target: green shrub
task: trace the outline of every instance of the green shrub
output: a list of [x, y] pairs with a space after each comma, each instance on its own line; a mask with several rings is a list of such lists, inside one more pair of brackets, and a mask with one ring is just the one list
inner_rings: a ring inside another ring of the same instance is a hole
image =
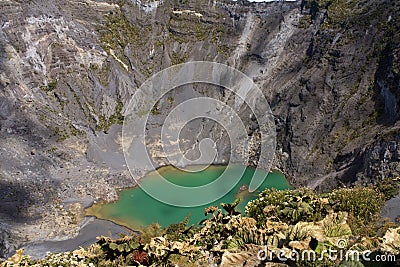
[[383, 194], [385, 198], [385, 200], [389, 200], [393, 198], [399, 194], [399, 182], [398, 178], [394, 179], [388, 178], [382, 181], [378, 182], [376, 186], [377, 190]]
[[320, 220], [325, 217], [329, 209], [328, 203], [326, 199], [320, 197], [309, 189], [302, 188], [300, 189], [279, 191], [275, 189], [267, 189], [259, 195], [257, 199], [248, 203], [246, 207], [246, 214], [251, 217], [257, 220], [258, 224], [263, 224], [266, 220], [279, 221], [290, 224], [294, 224], [300, 221], [307, 221], [307, 222]]
[[361, 233], [371, 235], [375, 234], [374, 228], [376, 228], [379, 218], [379, 213], [385, 202], [385, 196], [374, 187], [370, 186], [370, 187], [344, 188], [332, 191], [331, 193], [327, 194], [330, 204], [335, 211], [343, 211], [348, 212], [351, 218], [349, 222], [351, 228], [354, 233]]

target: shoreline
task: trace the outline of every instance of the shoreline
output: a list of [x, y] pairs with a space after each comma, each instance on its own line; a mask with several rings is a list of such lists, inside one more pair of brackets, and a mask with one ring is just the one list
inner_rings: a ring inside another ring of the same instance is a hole
[[[120, 197], [120, 193], [126, 190], [134, 189], [141, 186], [137, 182], [135, 185], [131, 186], [116, 188], [118, 199], [109, 202], [102, 199], [98, 200], [94, 200], [87, 198], [78, 200], [69, 199], [63, 202], [65, 203], [78, 202], [82, 204], [84, 208], [84, 219], [80, 222], [78, 235], [74, 237], [68, 236], [64, 239], [56, 240], [44, 240], [32, 242], [19, 247], [18, 249], [23, 248], [25, 249], [25, 254], [30, 256], [34, 259], [46, 257], [47, 252], [56, 253], [71, 251], [78, 249], [81, 247], [88, 247], [97, 241], [96, 237], [103, 235], [107, 236], [119, 234], [133, 234], [139, 231], [126, 224], [113, 220], [103, 218], [96, 216], [96, 212], [88, 213], [88, 210], [97, 205], [101, 205], [118, 202]], [[158, 167], [154, 170], [147, 173], [142, 179], [153, 172], [160, 171], [171, 168], [178, 170], [180, 169], [171, 165]], [[280, 173], [284, 175], [283, 172], [275, 168], [271, 168], [270, 173]], [[225, 167], [228, 165], [220, 164], [214, 164], [210, 167]], [[292, 187], [291, 183], [288, 180], [288, 185]], [[253, 168], [255, 167], [247, 166]]]
[[82, 225], [77, 236], [63, 240], [41, 241], [29, 243], [22, 246], [16, 249], [24, 248], [24, 254], [29, 256], [33, 259], [37, 259], [46, 257], [48, 253], [59, 253], [76, 250], [81, 247], [86, 248], [97, 242], [97, 236], [117, 236], [120, 234], [133, 234], [138, 232], [131, 229], [108, 220], [99, 219], [92, 216], [90, 217], [85, 217]]
[[[118, 195], [118, 199], [110, 201], [101, 200], [93, 204], [89, 207], [85, 209], [86, 216], [93, 216], [99, 219], [108, 220], [120, 225], [124, 226], [132, 230], [139, 229], [145, 225], [139, 223], [133, 218], [127, 219], [125, 220], [118, 217], [116, 218], [108, 216], [108, 209], [103, 209], [104, 206], [110, 205], [117, 203], [121, 198], [121, 196], [124, 192], [132, 190], [137, 190], [140, 188], [140, 184], [137, 183], [136, 185], [131, 187], [119, 188], [117, 191]], [[157, 169], [149, 172], [147, 174], [144, 178], [153, 174], [157, 171], [157, 175], [163, 175], [164, 172], [173, 171], [186, 172], [181, 169], [171, 165], [166, 166], [158, 167]], [[228, 165], [220, 164], [213, 164], [215, 165], [210, 165], [205, 168], [211, 170], [215, 169], [217, 170], [222, 168], [225, 170]], [[284, 177], [284, 173], [277, 168], [273, 168], [268, 172], [268, 176], [271, 175], [278, 175]], [[285, 180], [285, 182], [287, 189], [293, 189], [294, 187], [289, 181]], [[258, 169], [251, 166], [247, 166], [245, 167], [254, 171]], [[236, 195], [241, 193], [239, 189]], [[259, 188], [255, 193], [260, 191]], [[136, 218], [141, 218], [140, 215]]]

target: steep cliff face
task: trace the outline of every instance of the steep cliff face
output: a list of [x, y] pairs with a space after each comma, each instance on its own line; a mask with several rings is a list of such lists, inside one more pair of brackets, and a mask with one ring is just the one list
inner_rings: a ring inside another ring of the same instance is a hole
[[[398, 4], [391, 1], [381, 2], [369, 1], [365, 3], [334, 1], [310, 1], [310, 15], [302, 17], [301, 22], [306, 25], [302, 35], [309, 37], [309, 45], [304, 55], [302, 67], [290, 64], [286, 72], [296, 73], [296, 79], [291, 79], [286, 88], [274, 96], [275, 113], [280, 119], [280, 124], [285, 132], [282, 136], [282, 149], [288, 153], [287, 170], [300, 180], [309, 180], [305, 183], [313, 187], [323, 187], [334, 186], [339, 182], [347, 183], [368, 181], [399, 175], [398, 124], [398, 96], [399, 88], [397, 67], [399, 46], [398, 19], [394, 13], [398, 13]], [[283, 72], [279, 75], [286, 77], [291, 74]], [[294, 33], [292, 41], [299, 40]]]
[[[268, 99], [276, 119], [278, 140], [274, 166], [283, 170], [294, 183], [324, 189], [343, 183], [371, 183], [383, 177], [400, 175], [399, 111], [400, 103], [400, 36], [399, 3], [395, 1], [341, 1], [317, 0], [290, 2], [256, 3], [224, 1], [94, 1], [90, 0], [46, 1], [7, 1], [0, 1], [0, 70], [0, 150], [0, 189], [2, 196], [0, 211], [5, 235], [10, 236], [3, 244], [4, 253], [21, 243], [34, 240], [62, 238], [76, 233], [82, 214], [82, 206], [92, 199], [116, 199], [115, 188], [134, 185], [124, 166], [120, 145], [121, 125], [127, 103], [137, 88], [153, 74], [169, 66], [187, 61], [204, 60], [226, 63], [253, 77]], [[208, 92], [195, 87], [194, 92], [204, 95]], [[215, 128], [199, 137], [220, 131]], [[213, 96], [223, 100], [223, 91]], [[161, 116], [168, 111], [161, 106]]]

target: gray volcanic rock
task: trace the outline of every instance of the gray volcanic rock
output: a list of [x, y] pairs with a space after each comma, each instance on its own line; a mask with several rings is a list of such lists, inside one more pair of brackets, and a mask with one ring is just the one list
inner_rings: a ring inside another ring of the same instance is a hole
[[[57, 241], [77, 235], [88, 200], [104, 199], [108, 201], [117, 199], [116, 188], [131, 186], [135, 184], [124, 165], [120, 127], [129, 100], [140, 85], [153, 74], [169, 66], [188, 61], [205, 60], [229, 64], [253, 78], [268, 99], [275, 117], [278, 141], [274, 165], [285, 173], [295, 185], [305, 185], [323, 190], [343, 184], [367, 184], [383, 178], [400, 175], [399, 159], [400, 55], [399, 2], [387, 0], [348, 1], [347, 5], [339, 1], [317, 0], [291, 2], [249, 3], [245, 1], [181, 1], [41, 0], [21, 1], [5, 0], [0, 2], [0, 222], [1, 233], [0, 255], [6, 255], [24, 243], [47, 240]], [[181, 147], [195, 158], [196, 152], [191, 150], [196, 139], [219, 135], [223, 130], [206, 122], [193, 122], [183, 134], [188, 141]], [[223, 90], [210, 90], [203, 86], [196, 86], [191, 93], [230, 102]], [[167, 98], [159, 102], [159, 115], [153, 115], [153, 128], [158, 129], [171, 107]], [[177, 91], [168, 96], [178, 103], [186, 98]], [[229, 140], [222, 136], [218, 140], [221, 147], [230, 145]], [[249, 135], [257, 136], [256, 127], [250, 127]], [[243, 118], [244, 124], [251, 125], [251, 118]], [[192, 129], [203, 129], [200, 134]]]
[[96, 237], [103, 235], [103, 236], [107, 235], [108, 236], [117, 237], [121, 234], [133, 234], [133, 232], [126, 228], [115, 224], [111, 222], [102, 220], [96, 219], [92, 217], [87, 217], [89, 218], [83, 221], [82, 227], [77, 236], [71, 239], [64, 240], [58, 241], [47, 241], [35, 243], [29, 243], [24, 246], [24, 252], [29, 255], [34, 259], [46, 257], [49, 250], [55, 253], [67, 251], [72, 251], [80, 247], [86, 248], [97, 241]]

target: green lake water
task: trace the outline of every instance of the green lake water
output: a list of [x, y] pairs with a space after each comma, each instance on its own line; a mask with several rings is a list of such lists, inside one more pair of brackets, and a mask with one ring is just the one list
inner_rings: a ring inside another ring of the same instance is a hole
[[[189, 224], [197, 224], [205, 218], [204, 211], [206, 207], [222, 203], [231, 203], [237, 198], [241, 199], [238, 209], [243, 212], [246, 204], [251, 200], [255, 199], [262, 190], [268, 188], [275, 188], [279, 190], [289, 189], [290, 186], [282, 173], [276, 172], [267, 173], [258, 169], [257, 174], [262, 175], [266, 178], [260, 187], [255, 191], [251, 193], [245, 189], [249, 184], [256, 170], [247, 166], [241, 179], [232, 190], [221, 198], [211, 203], [202, 206], [194, 207], [178, 207], [169, 205], [161, 202], [151, 197], [139, 187], [119, 191], [119, 201], [112, 203], [99, 203], [94, 205], [86, 210], [87, 216], [95, 216], [101, 219], [106, 219], [128, 227], [134, 229], [154, 223], [158, 223], [164, 227], [181, 221], [189, 214], [191, 214]], [[214, 181], [223, 173], [226, 168], [225, 166], [210, 166], [204, 170], [199, 172], [188, 172], [182, 171], [170, 166], [159, 168], [158, 172], [169, 181], [175, 184], [183, 186], [192, 187], [204, 185]], [[156, 189], [160, 182], [160, 177], [153, 172], [141, 179], [141, 183], [146, 183], [147, 186], [154, 186]], [[237, 170], [239, 176], [242, 172], [243, 166], [232, 166], [229, 173], [233, 173]], [[173, 196], [174, 192], [165, 192]]]

